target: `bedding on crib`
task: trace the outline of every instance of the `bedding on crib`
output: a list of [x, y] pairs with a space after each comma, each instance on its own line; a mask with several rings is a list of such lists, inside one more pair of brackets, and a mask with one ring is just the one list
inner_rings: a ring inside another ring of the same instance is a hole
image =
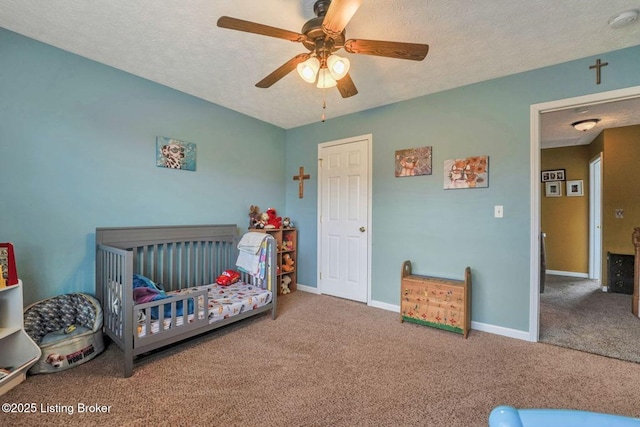
[[[181, 295], [190, 294], [200, 291], [206, 291], [208, 299], [205, 311], [205, 299], [201, 296], [197, 297], [197, 319], [203, 319], [206, 314], [209, 324], [226, 319], [233, 316], [263, 307], [272, 301], [272, 291], [242, 282], [237, 282], [234, 284], [226, 286], [215, 284], [194, 287], [167, 293], [167, 295]], [[146, 320], [147, 316], [144, 309], [136, 309], [135, 315], [138, 320], [136, 327], [136, 332], [139, 338], [146, 336], [149, 329], [152, 334], [159, 333], [161, 321], [151, 312], [151, 321], [146, 328]], [[174, 326], [170, 316], [166, 316], [162, 321], [164, 331]], [[192, 323], [196, 318], [195, 310], [188, 310], [187, 321]], [[175, 321], [177, 327], [184, 324], [184, 318], [183, 314], [178, 314]]]

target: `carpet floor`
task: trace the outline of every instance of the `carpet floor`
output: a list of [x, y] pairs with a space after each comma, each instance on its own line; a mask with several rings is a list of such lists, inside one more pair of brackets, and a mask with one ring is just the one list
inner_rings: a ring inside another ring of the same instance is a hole
[[[0, 413], [0, 425], [15, 426], [408, 426], [486, 427], [491, 410], [500, 404], [523, 408], [568, 408], [640, 417], [640, 365], [551, 345], [530, 342], [472, 330], [466, 340], [458, 334], [399, 321], [399, 314], [350, 301], [298, 291], [280, 298], [277, 320], [265, 315], [243, 321], [140, 360], [131, 378], [123, 378], [121, 350], [111, 343], [104, 353], [87, 363], [59, 373], [32, 376], [5, 395], [1, 402], [15, 404], [23, 413]], [[86, 412], [87, 405], [98, 405], [109, 409], [104, 412]], [[36, 409], [27, 414], [23, 408]]]
[[597, 354], [609, 357], [640, 363], [640, 319], [631, 313], [632, 295], [603, 292], [596, 281], [556, 275], [547, 275], [544, 292], [540, 297], [540, 341], [546, 343]]

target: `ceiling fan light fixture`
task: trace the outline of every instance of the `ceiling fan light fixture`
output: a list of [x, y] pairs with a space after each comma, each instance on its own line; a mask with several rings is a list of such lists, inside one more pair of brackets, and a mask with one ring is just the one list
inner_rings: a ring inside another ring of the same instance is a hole
[[585, 119], [587, 120], [583, 120], [572, 123], [572, 125], [576, 130], [585, 132], [593, 128], [600, 120], [601, 119]]
[[332, 77], [330, 72], [328, 68], [321, 68], [318, 74], [317, 87], [322, 89], [326, 88], [330, 88], [336, 86], [337, 84], [336, 80]]
[[346, 58], [341, 57], [337, 55], [330, 55], [327, 61], [327, 65], [332, 77], [336, 80], [340, 80], [349, 72], [350, 66], [350, 61]]
[[302, 79], [309, 83], [315, 83], [317, 74], [320, 67], [320, 63], [316, 57], [311, 57], [303, 62], [297, 65], [297, 69], [298, 73]]

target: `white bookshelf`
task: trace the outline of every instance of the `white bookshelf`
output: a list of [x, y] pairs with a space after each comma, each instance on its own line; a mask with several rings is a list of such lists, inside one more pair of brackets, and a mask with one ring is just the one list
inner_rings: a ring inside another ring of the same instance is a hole
[[10, 374], [0, 380], [0, 395], [4, 394], [25, 380], [27, 370], [40, 359], [41, 353], [39, 346], [30, 338], [24, 330], [23, 311], [23, 291], [22, 282], [20, 279], [18, 284], [0, 289], [0, 368], [9, 368]]

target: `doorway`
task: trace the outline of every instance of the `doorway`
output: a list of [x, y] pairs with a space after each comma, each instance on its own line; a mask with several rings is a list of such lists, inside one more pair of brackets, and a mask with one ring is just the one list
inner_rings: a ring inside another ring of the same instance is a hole
[[571, 98], [532, 105], [530, 109], [531, 137], [530, 151], [531, 159], [530, 193], [531, 197], [530, 262], [530, 298], [529, 341], [539, 342], [540, 302], [540, 271], [539, 267], [541, 258], [540, 247], [540, 199], [541, 195], [539, 180], [541, 169], [540, 163], [541, 135], [540, 117], [542, 113], [603, 103], [635, 98], [640, 96], [640, 86]]
[[601, 225], [602, 203], [602, 167], [601, 162], [602, 158], [602, 154], [598, 154], [595, 158], [590, 161], [589, 168], [589, 189], [590, 193], [589, 206], [589, 279], [595, 280], [601, 283], [602, 257], [602, 232]]
[[318, 288], [319, 293], [371, 304], [370, 278], [371, 274], [371, 195], [372, 134], [319, 144], [318, 149], [319, 169], [318, 192]]

